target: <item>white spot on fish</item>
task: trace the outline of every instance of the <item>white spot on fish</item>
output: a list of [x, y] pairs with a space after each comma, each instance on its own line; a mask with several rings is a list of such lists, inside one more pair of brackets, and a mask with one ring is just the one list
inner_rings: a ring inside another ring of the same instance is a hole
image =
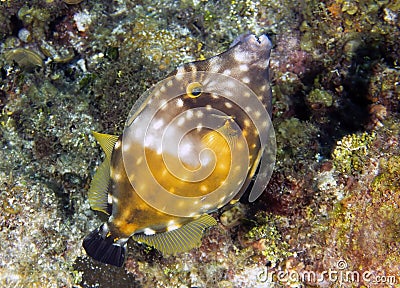
[[181, 145], [180, 144], [179, 150], [180, 148], [179, 153], [181, 156], [185, 156], [192, 155], [193, 150], [191, 145], [189, 143], [185, 143]]
[[196, 114], [197, 118], [201, 118], [200, 119], [204, 117], [204, 113], [200, 110], [199, 110], [195, 112], [197, 113]]
[[208, 72], [210, 72], [215, 73], [219, 71], [220, 69], [220, 65], [215, 63], [214, 63], [209, 67]]
[[147, 147], [151, 147], [154, 143], [155, 137], [152, 135], [147, 135], [147, 136], [144, 140], [144, 146]]
[[219, 164], [218, 166], [222, 171], [222, 169], [226, 169], [226, 165], [224, 164]]
[[167, 105], [167, 100], [163, 99], [161, 99], [160, 102], [160, 106], [159, 106], [161, 110], [165, 110], [167, 108], [168, 104]]
[[119, 200], [119, 199], [114, 196], [112, 196], [112, 203], [114, 204], [118, 204]]
[[225, 107], [229, 109], [233, 107], [231, 103], [230, 102], [226, 102], [224, 103]]
[[143, 159], [143, 157], [139, 157], [136, 162], [136, 165], [140, 165], [142, 163]]
[[177, 70], [177, 74], [181, 74], [186, 72], [185, 67], [182, 65], [178, 67]]
[[145, 235], [153, 235], [157, 232], [156, 231], [150, 228], [145, 228], [143, 232]]
[[123, 146], [123, 152], [125, 152], [129, 151], [130, 147], [131, 147], [130, 143], [125, 143]]
[[119, 149], [120, 148], [122, 143], [121, 140], [118, 140], [115, 145], [114, 148], [115, 149]]
[[225, 97], [230, 98], [234, 96], [233, 92], [230, 90], [226, 90], [223, 92]]
[[179, 98], [176, 103], [178, 108], [179, 106], [180, 108], [183, 107], [184, 103], [182, 99], [180, 98]]
[[164, 120], [163, 119], [160, 119], [156, 120], [156, 121], [153, 126], [154, 130], [155, 128], [156, 130], [161, 128], [164, 124]]
[[239, 52], [234, 53], [234, 59], [238, 62], [246, 62], [248, 60], [247, 57], [248, 54], [247, 53], [242, 51], [237, 51]]
[[231, 74], [231, 70], [229, 69], [225, 69], [227, 70], [224, 70], [222, 74], [229, 76]]
[[247, 64], [241, 64], [243, 65], [239, 65], [239, 70], [245, 72], [249, 70], [249, 68]]
[[250, 83], [250, 78], [246, 76], [242, 78], [242, 82], [247, 84]]
[[192, 119], [194, 114], [192, 110], [187, 110], [186, 113], [186, 117], [188, 120]]
[[180, 117], [177, 122], [177, 124], [180, 128], [185, 122], [185, 118], [184, 117]]
[[167, 227], [167, 231], [172, 231], [177, 229], [181, 227], [181, 225], [176, 224], [172, 224], [174, 225], [171, 225]]

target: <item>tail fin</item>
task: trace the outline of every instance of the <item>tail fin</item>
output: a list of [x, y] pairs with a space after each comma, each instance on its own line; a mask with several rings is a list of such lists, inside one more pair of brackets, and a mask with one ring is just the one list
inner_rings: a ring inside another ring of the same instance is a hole
[[120, 267], [123, 265], [126, 251], [126, 246], [127, 238], [121, 239], [117, 239], [110, 234], [107, 224], [105, 223], [85, 237], [83, 241], [83, 246], [87, 254], [96, 260], [104, 263], [109, 264]]

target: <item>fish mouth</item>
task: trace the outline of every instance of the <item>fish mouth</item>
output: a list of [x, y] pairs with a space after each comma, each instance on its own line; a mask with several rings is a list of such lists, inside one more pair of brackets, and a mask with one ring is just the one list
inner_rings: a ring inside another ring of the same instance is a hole
[[263, 40], [262, 37], [263, 36], [265, 35], [261, 35], [259, 38], [257, 35], [253, 35], [256, 40], [260, 45]]
[[264, 34], [258, 36], [250, 33], [246, 33], [239, 36], [234, 40], [230, 46], [230, 48], [231, 48], [239, 43], [246, 44], [248, 45], [246, 49], [255, 49], [253, 50], [265, 49], [269, 50], [273, 47], [268, 37]]
[[253, 34], [249, 34], [244, 40], [244, 42], [246, 42], [251, 45], [255, 48], [258, 49], [262, 48], [263, 49], [269, 49], [273, 46], [272, 45], [270, 41], [266, 35], [264, 34], [260, 36], [257, 36]]

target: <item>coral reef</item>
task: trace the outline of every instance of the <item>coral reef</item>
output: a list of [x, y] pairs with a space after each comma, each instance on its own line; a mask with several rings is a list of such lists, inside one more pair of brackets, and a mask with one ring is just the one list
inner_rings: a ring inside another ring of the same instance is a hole
[[[265, 1], [163, 1], [156, 5], [150, 1], [118, 1], [0, 0], [0, 158], [0, 287], [261, 287], [306, 285], [351, 287], [365, 285], [399, 286], [400, 280], [399, 252], [400, 235], [400, 165], [400, 110], [400, 46], [400, 1], [349, 1], [345, 0]], [[266, 33], [274, 43], [271, 66], [274, 99], [273, 118], [278, 149], [276, 167], [265, 193], [254, 204], [243, 201], [236, 206], [213, 214], [220, 224], [207, 231], [200, 248], [179, 255], [164, 257], [158, 251], [131, 241], [125, 267], [119, 269], [98, 263], [88, 258], [81, 247], [81, 241], [85, 234], [99, 225], [101, 221], [88, 205], [87, 190], [95, 168], [101, 161], [101, 153], [91, 134], [92, 130], [108, 133], [120, 133], [129, 110], [139, 95], [179, 64], [212, 56], [226, 49], [236, 37], [249, 31], [256, 34]], [[328, 269], [352, 273], [353, 278], [332, 279], [323, 274]]]
[[[326, 238], [327, 245], [322, 263], [326, 267], [332, 266], [333, 262], [341, 259], [345, 261], [349, 271], [369, 272], [372, 276], [368, 279], [360, 280], [362, 284], [369, 285], [368, 280], [376, 280], [378, 275], [391, 276], [392, 283], [399, 280], [399, 264], [400, 257], [399, 253], [400, 235], [399, 225], [400, 189], [399, 151], [396, 147], [399, 141], [398, 127], [397, 134], [394, 138], [391, 131], [386, 127], [377, 131], [378, 137], [372, 141], [371, 148], [366, 150], [366, 160], [360, 169], [362, 174], [357, 181], [352, 181], [345, 186], [344, 190], [348, 196], [338, 203], [332, 212], [329, 229]], [[397, 117], [395, 126], [400, 125]]]
[[371, 143], [375, 137], [375, 133], [369, 134], [365, 132], [360, 135], [356, 135], [354, 134], [343, 137], [340, 141], [338, 141], [332, 156], [337, 170], [343, 173], [347, 174], [351, 174], [357, 171], [361, 171], [362, 170], [367, 159], [367, 151]]

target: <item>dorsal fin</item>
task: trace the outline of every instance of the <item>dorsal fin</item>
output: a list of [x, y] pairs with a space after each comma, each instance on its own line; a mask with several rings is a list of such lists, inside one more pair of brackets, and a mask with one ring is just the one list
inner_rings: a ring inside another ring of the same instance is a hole
[[114, 147], [119, 137], [118, 136], [100, 133], [93, 131], [92, 133], [96, 140], [97, 140], [104, 151], [106, 155], [107, 158], [110, 158]]
[[207, 228], [213, 226], [217, 224], [216, 220], [208, 214], [206, 214], [191, 222], [188, 223], [179, 228], [174, 230], [161, 233], [157, 233], [153, 235], [149, 235], [139, 234], [131, 236], [133, 239], [139, 242], [145, 243], [149, 245], [154, 247], [159, 250], [164, 254], [172, 254], [189, 251], [191, 249], [199, 247], [201, 244], [201, 239], [203, 235], [203, 231]]
[[92, 133], [96, 139], [100, 144], [106, 155], [105, 159], [102, 164], [98, 167], [94, 176], [91, 182], [90, 188], [88, 192], [89, 203], [92, 209], [103, 212], [109, 215], [108, 198], [108, 192], [110, 177], [110, 166], [111, 156], [114, 146], [118, 139], [118, 136], [111, 135], [94, 132]]

